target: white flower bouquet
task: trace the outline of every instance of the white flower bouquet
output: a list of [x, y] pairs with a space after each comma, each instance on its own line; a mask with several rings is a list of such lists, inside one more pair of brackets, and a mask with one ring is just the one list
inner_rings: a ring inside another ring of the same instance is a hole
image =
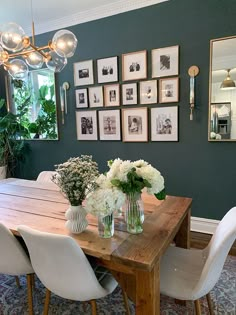
[[66, 197], [69, 201], [72, 206], [76, 206], [81, 205], [87, 194], [94, 188], [96, 179], [99, 175], [97, 163], [92, 160], [92, 156], [85, 155], [81, 155], [81, 157], [71, 158], [63, 164], [56, 165], [56, 169], [57, 174], [53, 175], [52, 179], [60, 188], [62, 192]]
[[96, 181], [97, 186], [95, 190], [89, 193], [86, 198], [86, 210], [93, 215], [96, 216], [104, 217], [111, 214], [116, 210], [117, 210], [124, 204], [125, 200], [125, 196], [123, 192], [111, 184], [111, 183], [106, 176], [101, 174]]
[[214, 132], [210, 132], [210, 139], [221, 140], [222, 138], [220, 134]]
[[111, 183], [111, 184], [119, 189], [126, 194], [141, 193], [144, 188], [146, 188], [147, 193], [155, 195], [158, 199], [165, 199], [165, 194], [164, 179], [160, 172], [151, 165], [143, 160], [139, 160], [134, 162], [127, 160], [124, 161], [118, 158], [113, 161], [109, 161], [107, 165], [111, 168], [107, 174], [107, 178]]

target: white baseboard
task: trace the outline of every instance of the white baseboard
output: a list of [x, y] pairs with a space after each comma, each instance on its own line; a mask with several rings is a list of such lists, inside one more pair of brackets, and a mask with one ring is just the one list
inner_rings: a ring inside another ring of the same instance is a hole
[[220, 221], [216, 220], [203, 218], [195, 217], [191, 217], [191, 231], [199, 232], [208, 234], [212, 234], [214, 233], [216, 228]]

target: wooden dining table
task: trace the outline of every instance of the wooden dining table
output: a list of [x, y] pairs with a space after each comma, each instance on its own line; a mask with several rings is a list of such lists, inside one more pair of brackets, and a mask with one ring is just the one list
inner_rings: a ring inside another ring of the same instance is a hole
[[192, 198], [169, 196], [163, 201], [159, 201], [153, 196], [142, 194], [145, 212], [145, 220], [143, 226], [143, 233], [136, 235], [127, 233], [123, 216], [115, 219], [115, 232], [113, 237], [109, 239], [104, 239], [98, 236], [97, 219], [87, 214], [89, 224], [85, 231], [80, 234], [71, 234], [65, 227], [65, 212], [69, 206], [68, 202], [55, 184], [12, 178], [0, 181], [0, 221], [15, 234], [19, 236], [17, 225], [26, 225], [40, 231], [65, 235], [69, 235], [76, 240], [85, 253], [96, 258], [97, 262], [109, 269], [135, 305], [137, 315], [155, 315], [160, 314], [160, 261], [163, 254], [172, 242], [181, 247], [188, 248], [190, 244], [190, 217]]

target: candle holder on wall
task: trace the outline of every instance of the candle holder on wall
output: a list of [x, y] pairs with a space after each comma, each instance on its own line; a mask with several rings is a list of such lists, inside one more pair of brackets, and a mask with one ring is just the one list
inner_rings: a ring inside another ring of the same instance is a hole
[[67, 114], [67, 91], [69, 88], [70, 87], [68, 82], [64, 82], [62, 86], [60, 88], [60, 98], [61, 106], [62, 120], [62, 124], [64, 124], [64, 114]]
[[195, 65], [193, 65], [188, 69], [188, 73], [190, 77], [190, 120], [193, 120], [193, 111], [195, 107], [195, 78], [199, 73], [199, 67]]

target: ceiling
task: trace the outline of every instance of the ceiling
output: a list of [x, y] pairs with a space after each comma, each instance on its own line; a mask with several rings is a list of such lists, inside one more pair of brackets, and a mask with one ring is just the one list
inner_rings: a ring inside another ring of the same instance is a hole
[[[31, 26], [32, 16], [35, 23], [35, 30], [36, 34], [42, 33], [82, 23], [104, 17], [128, 11], [167, 1], [169, 0], [63, 0], [23, 0], [19, 1], [13, 0], [6, 0], [0, 11], [0, 25], [9, 22], [15, 22], [23, 27], [26, 33], [31, 32]], [[32, 10], [33, 14], [31, 14], [31, 3], [32, 5]]]

